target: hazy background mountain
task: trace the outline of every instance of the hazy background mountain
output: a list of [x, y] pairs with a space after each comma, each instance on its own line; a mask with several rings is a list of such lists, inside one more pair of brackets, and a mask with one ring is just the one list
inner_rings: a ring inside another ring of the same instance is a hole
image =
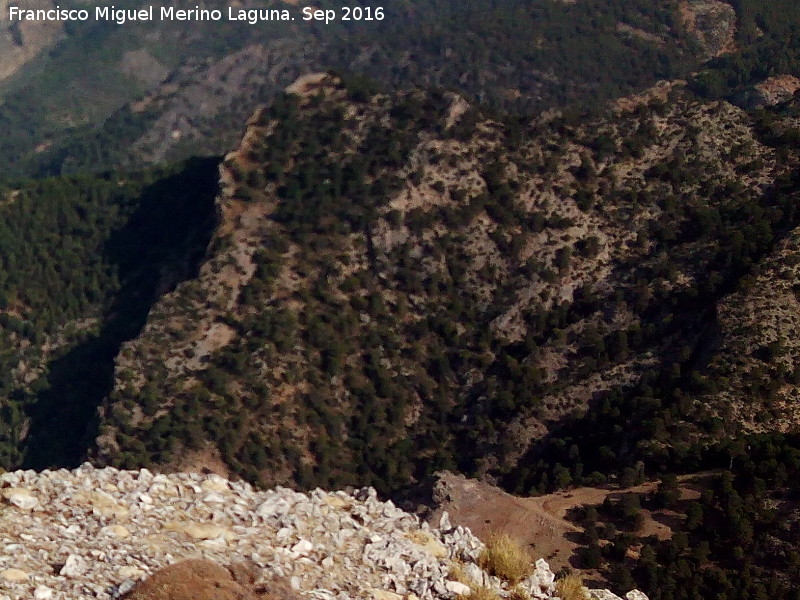
[[[432, 85], [459, 90], [469, 98], [502, 109], [527, 112], [568, 105], [589, 106], [647, 87], [660, 79], [687, 77], [705, 60], [737, 51], [738, 29], [733, 7], [718, 1], [652, 3], [639, 0], [594, 0], [571, 3], [540, 1], [423, 2], [403, 0], [387, 6], [385, 21], [359, 24], [263, 23], [256, 26], [235, 23], [167, 22], [116, 24], [89, 22], [62, 28], [6, 23], [3, 43], [13, 51], [4, 61], [4, 73], [15, 72], [0, 85], [0, 120], [6, 133], [2, 141], [5, 172], [52, 173], [157, 162], [197, 154], [219, 154], [234, 145], [244, 118], [302, 73], [334, 69], [366, 75], [388, 86]], [[713, 79], [703, 85], [716, 89], [728, 85]], [[286, 7], [282, 2], [261, 2], [252, 5]], [[138, 6], [130, 0], [117, 6]], [[322, 1], [321, 7], [338, 5]]]

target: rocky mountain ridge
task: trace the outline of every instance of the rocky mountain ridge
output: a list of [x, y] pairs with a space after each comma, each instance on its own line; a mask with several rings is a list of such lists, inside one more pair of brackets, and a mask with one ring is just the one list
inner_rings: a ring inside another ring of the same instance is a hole
[[[140, 336], [125, 345], [116, 361], [115, 389], [104, 409], [98, 456], [118, 466], [149, 459], [168, 464], [222, 465], [263, 484], [347, 485], [355, 472], [371, 474], [384, 490], [426, 476], [425, 469], [456, 468], [493, 478], [511, 472], [520, 491], [531, 489], [527, 476], [516, 469], [526, 451], [535, 452], [548, 433], [592, 410], [601, 399], [628, 395], [654, 370], [670, 378], [693, 366], [692, 351], [715, 318], [714, 303], [736, 286], [737, 278], [793, 225], [791, 195], [778, 195], [796, 166], [795, 153], [766, 143], [751, 115], [727, 102], [697, 102], [676, 83], [583, 121], [551, 116], [526, 123], [492, 120], [454, 94], [418, 91], [371, 95], [328, 74], [301, 77], [276, 104], [253, 115], [240, 146], [221, 163], [220, 221], [197, 278], [182, 284], [155, 305]], [[702, 415], [676, 426], [686, 444], [699, 437]], [[437, 457], [433, 462], [409, 460], [409, 447], [416, 456]], [[704, 407], [706, 416], [724, 408], [721, 403]]]
[[[7, 472], [0, 476], [0, 492], [4, 505], [0, 515], [0, 537], [4, 551], [0, 561], [0, 599], [77, 600], [122, 598], [136, 588], [136, 583], [166, 565], [188, 559], [205, 559], [225, 564], [248, 563], [255, 585], [268, 586], [277, 577], [303, 597], [315, 600], [447, 600], [468, 598], [472, 591], [463, 581], [464, 572], [476, 588], [489, 588], [504, 598], [513, 593], [508, 584], [484, 572], [477, 562], [484, 545], [465, 528], [451, 526], [445, 514], [435, 528], [391, 504], [378, 499], [373, 488], [334, 492], [316, 490], [306, 495], [283, 488], [260, 492], [243, 482], [229, 481], [215, 475], [152, 473], [148, 470], [120, 471], [112, 468], [96, 469], [87, 463], [75, 470]], [[515, 598], [554, 599], [555, 577], [544, 560], [538, 560], [532, 574], [514, 589]], [[605, 590], [591, 590], [592, 599], [616, 600], [616, 596]], [[647, 599], [640, 591], [628, 593], [628, 600]], [[456, 564], [462, 574], [455, 580]]]

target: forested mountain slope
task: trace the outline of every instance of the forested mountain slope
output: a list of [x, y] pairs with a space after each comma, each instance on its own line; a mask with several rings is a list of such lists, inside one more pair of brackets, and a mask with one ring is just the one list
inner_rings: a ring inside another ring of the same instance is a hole
[[[790, 298], [793, 230], [797, 109], [793, 103], [753, 114], [704, 96], [736, 96], [756, 79], [793, 73], [792, 35], [793, 9], [737, 2], [735, 20], [725, 3], [697, 1], [659, 6], [631, 0], [569, 4], [444, 4], [435, 10], [410, 1], [397, 4], [395, 18], [361, 33], [307, 29], [297, 38], [290, 27], [268, 44], [232, 34], [222, 46], [205, 43], [203, 28], [183, 30], [179, 47], [199, 50], [193, 62], [153, 39], [171, 73], [101, 127], [70, 130], [68, 141], [37, 150], [37, 168], [43, 172], [157, 161], [196, 150], [211, 154], [239, 134], [243, 111], [307, 69], [322, 49], [334, 64], [372, 74], [393, 87], [407, 81], [458, 85], [468, 93], [407, 91], [376, 95], [379, 85], [353, 75], [330, 98], [307, 100], [298, 110], [283, 96], [273, 105], [274, 125], [250, 125], [243, 149], [225, 162], [221, 220], [200, 277], [177, 292], [180, 302], [210, 305], [182, 318], [186, 339], [159, 349], [173, 299], [153, 313], [144, 335], [120, 356], [114, 385], [111, 361], [124, 341], [136, 336], [154, 300], [193, 271], [211, 233], [216, 159], [189, 163], [185, 171], [114, 172], [4, 184], [2, 382], [4, 463], [40, 465], [78, 461], [90, 444], [94, 407], [116, 387], [104, 411], [103, 455], [117, 463], [178, 460], [205, 435], [228, 467], [254, 480], [346, 483], [365, 476], [383, 489], [396, 489], [442, 465], [497, 477], [511, 490], [544, 490], [570, 482], [696, 457], [696, 442], [720, 436], [727, 407], [739, 407], [743, 430], [790, 429], [795, 421], [793, 351], [766, 323], [743, 320], [742, 307], [780, 304]], [[40, 62], [2, 84], [7, 171], [21, 160], [15, 123], [29, 123], [36, 139], [48, 107], [29, 102], [34, 95], [68, 108], [83, 105], [45, 93], [77, 55], [85, 56], [82, 84], [67, 87], [82, 94], [102, 65], [140, 47], [136, 25], [123, 29], [78, 28]], [[584, 114], [569, 110], [518, 118], [462, 99], [470, 95], [507, 109], [607, 97], [697, 64], [709, 60], [696, 79], [668, 82]], [[198, 418], [187, 432], [173, 413], [152, 413], [162, 397]], [[260, 417], [244, 425], [240, 404], [223, 405], [225, 395], [240, 397]], [[558, 85], [534, 66], [559, 65]], [[535, 22], [542, 44], [520, 43]], [[411, 40], [400, 26], [430, 24]], [[89, 393], [69, 379], [80, 365]], [[596, 65], [621, 52], [611, 69], [600, 75]], [[180, 232], [158, 214], [182, 215]], [[573, 53], [592, 38], [602, 51]], [[749, 380], [756, 403], [738, 393]], [[351, 60], [354, 49], [370, 46], [362, 60]], [[286, 424], [265, 426], [276, 410]], [[791, 315], [767, 311], [779, 326]], [[146, 413], [124, 417], [139, 402]], [[16, 122], [15, 107], [33, 111]], [[139, 67], [156, 64], [135, 53]], [[770, 291], [765, 281], [788, 280]]]
[[[754, 118], [725, 102], [696, 102], [678, 86], [668, 97], [587, 120], [494, 121], [453, 94], [415, 91], [374, 96], [323, 75], [304, 78], [270, 108], [253, 116], [240, 147], [223, 161], [220, 220], [199, 275], [163, 298], [152, 310], [141, 336], [123, 347], [116, 364], [114, 390], [105, 409], [98, 448], [102, 459], [116, 464], [222, 461], [228, 470], [258, 482], [337, 486], [366, 481], [387, 492], [444, 467], [502, 479], [509, 488], [527, 492], [625, 473], [682, 465], [722, 434], [718, 413], [727, 411], [728, 400], [710, 393], [716, 361], [737, 369], [714, 334], [725, 299], [753, 269], [797, 223], [794, 146], [786, 144], [790, 130]], [[773, 411], [794, 428], [794, 409], [757, 390], [744, 401], [752, 408], [729, 427], [751, 429], [757, 412]]]
[[113, 387], [113, 360], [121, 342], [138, 334], [152, 302], [183, 278], [194, 274], [194, 266], [207, 245], [213, 220], [213, 204], [217, 181], [217, 161], [205, 159], [139, 173], [109, 173], [99, 176], [76, 176], [0, 185], [0, 254], [3, 266], [0, 281], [0, 464], [5, 468], [24, 463], [35, 466], [76, 463], [92, 440], [97, 405]]

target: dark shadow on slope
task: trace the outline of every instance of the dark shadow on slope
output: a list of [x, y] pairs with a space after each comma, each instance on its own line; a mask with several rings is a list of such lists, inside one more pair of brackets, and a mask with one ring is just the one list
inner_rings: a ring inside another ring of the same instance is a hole
[[160, 296], [174, 288], [181, 281], [195, 276], [216, 222], [214, 205], [218, 179], [218, 158], [188, 160], [180, 171], [149, 186], [143, 194], [140, 205], [125, 227], [113, 233], [103, 250], [109, 263], [118, 269], [122, 286], [104, 320], [100, 332], [49, 364], [48, 389], [39, 393], [28, 409], [31, 425], [26, 445], [23, 467], [32, 469], [75, 467], [86, 458], [98, 431], [97, 409], [113, 388], [114, 362], [122, 343], [137, 336], [144, 325], [150, 309]]

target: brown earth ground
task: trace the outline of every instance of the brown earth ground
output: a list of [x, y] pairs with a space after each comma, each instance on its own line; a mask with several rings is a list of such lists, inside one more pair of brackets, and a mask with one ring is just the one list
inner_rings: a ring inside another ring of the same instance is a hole
[[[575, 568], [578, 564], [576, 551], [586, 545], [583, 528], [568, 519], [571, 511], [579, 507], [600, 504], [608, 497], [614, 500], [628, 493], [646, 494], [657, 490], [658, 480], [628, 488], [584, 487], [537, 497], [519, 497], [509, 494], [490, 484], [450, 473], [442, 473], [434, 491], [435, 508], [427, 519], [437, 525], [443, 511], [449, 512], [451, 524], [468, 527], [475, 535], [484, 540], [492, 533], [506, 533], [530, 548], [532, 556], [546, 558], [555, 572], [565, 567]], [[643, 509], [644, 525], [635, 533], [642, 537], [654, 535], [661, 539], [669, 539], [673, 533], [670, 524], [681, 517], [672, 511], [652, 511]], [[699, 482], [713, 473], [704, 472], [679, 477], [681, 500], [692, 500], [700, 497]]]
[[285, 582], [275, 581], [265, 585], [255, 585], [255, 572], [250, 568], [239, 564], [225, 567], [213, 562], [199, 559], [179, 562], [159, 570], [147, 579], [141, 582], [128, 594], [124, 596], [124, 600], [301, 600], [300, 596], [292, 590]]

